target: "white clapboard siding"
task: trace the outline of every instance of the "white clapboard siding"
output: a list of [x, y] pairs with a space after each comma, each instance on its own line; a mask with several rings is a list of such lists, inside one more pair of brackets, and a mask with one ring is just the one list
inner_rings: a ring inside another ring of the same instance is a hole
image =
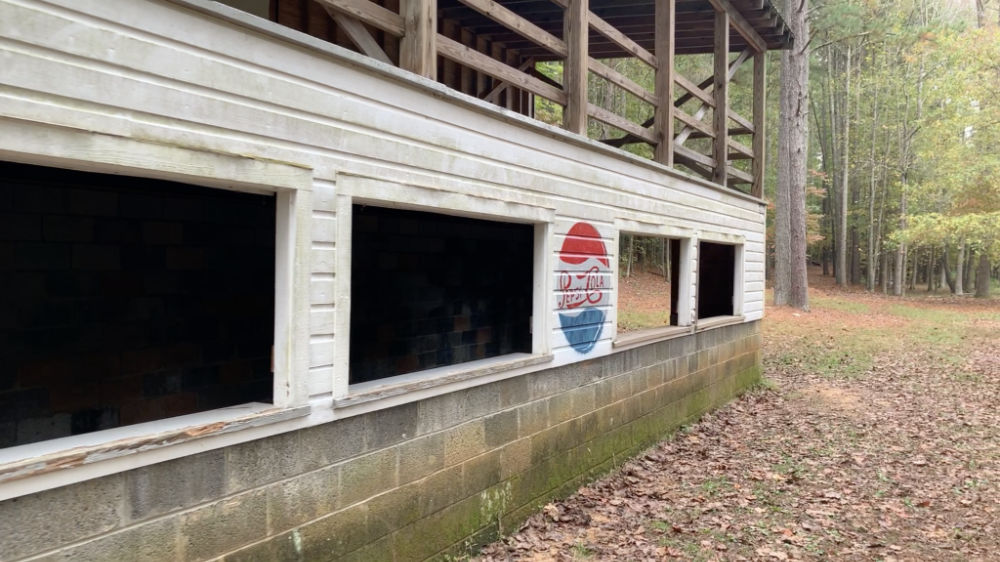
[[[618, 257], [616, 220], [652, 230], [664, 226], [689, 232], [692, 238], [743, 240], [743, 312], [748, 319], [759, 319], [763, 310], [765, 233], [762, 203], [534, 121], [514, 115], [303, 34], [246, 15], [237, 23], [205, 1], [194, 11], [185, 1], [123, 0], [0, 0], [0, 123], [42, 122], [52, 130], [88, 131], [91, 135], [141, 139], [165, 147], [175, 147], [281, 163], [311, 172], [313, 178], [310, 235], [309, 393], [331, 393], [336, 353], [336, 293], [338, 257], [337, 232], [337, 186], [341, 177], [354, 176], [441, 193], [447, 212], [476, 215], [507, 201], [556, 216], [549, 242], [553, 276], [558, 274], [558, 253], [569, 229], [578, 221], [590, 222], [602, 235], [613, 272]], [[550, 344], [559, 365], [611, 352], [614, 329], [610, 307], [600, 340], [586, 356], [570, 348], [559, 327], [555, 277], [544, 302], [551, 303]], [[68, 143], [59, 149], [69, 158], [87, 148]], [[609, 279], [607, 307], [614, 305], [616, 280]], [[10, 140], [0, 139], [0, 151], [19, 148]], [[697, 279], [697, 244], [690, 265]], [[406, 203], [406, 192], [393, 197]], [[692, 308], [697, 291], [690, 290]], [[56, 135], [47, 144], [61, 142]]]

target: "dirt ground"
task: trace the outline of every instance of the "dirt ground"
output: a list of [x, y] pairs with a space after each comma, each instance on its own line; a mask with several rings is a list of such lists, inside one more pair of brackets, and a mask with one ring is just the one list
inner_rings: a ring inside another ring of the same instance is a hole
[[647, 328], [666, 326], [670, 325], [670, 284], [661, 274], [636, 270], [629, 277], [619, 276], [618, 309], [618, 329], [620, 333], [636, 331]]
[[480, 560], [820, 560], [1000, 560], [1000, 302], [918, 294], [904, 300], [835, 289], [828, 278], [817, 278], [811, 291], [812, 313], [769, 307], [763, 324], [765, 379], [759, 388], [670, 437], [607, 478], [581, 489], [570, 498], [546, 506], [513, 535], [483, 549]]

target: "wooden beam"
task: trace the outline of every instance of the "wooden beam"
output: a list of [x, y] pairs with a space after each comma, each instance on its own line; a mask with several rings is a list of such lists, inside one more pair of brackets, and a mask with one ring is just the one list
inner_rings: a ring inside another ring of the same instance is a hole
[[655, 32], [654, 47], [657, 57], [657, 65], [655, 69], [655, 92], [657, 100], [654, 113], [654, 129], [656, 136], [656, 142], [654, 158], [657, 162], [673, 167], [675, 154], [674, 145], [674, 95], [675, 79], [674, 58], [675, 6], [674, 0], [655, 0], [654, 28]]
[[[727, 81], [731, 80], [737, 71], [750, 56], [750, 50], [745, 50], [730, 64], [726, 76]], [[675, 144], [682, 145], [690, 138], [694, 138], [697, 128], [689, 125], [684, 127], [675, 139]], [[702, 103], [692, 117], [700, 122], [706, 114], [709, 104]], [[710, 87], [714, 88], [715, 77], [713, 75], [702, 82], [699, 87], [705, 88]], [[674, 105], [677, 106], [684, 102], [690, 100], [693, 95], [689, 93], [680, 97]], [[710, 136], [715, 139], [714, 132]], [[714, 107], [714, 96], [712, 104]]]
[[498, 3], [492, 0], [458, 0], [487, 17], [501, 24], [525, 38], [563, 57], [567, 57], [567, 46], [563, 41]]
[[676, 146], [675, 151], [677, 156], [681, 156], [705, 166], [710, 169], [714, 169], [716, 167], [716, 163], [715, 159], [686, 147]]
[[713, 94], [715, 105], [713, 112], [713, 126], [715, 137], [713, 145], [713, 156], [716, 161], [713, 177], [713, 181], [723, 186], [727, 185], [728, 175], [727, 171], [728, 145], [728, 75], [729, 63], [728, 59], [729, 47], [729, 13], [724, 10], [718, 10], [715, 17], [714, 68], [714, 79]]
[[751, 121], [747, 119], [741, 115], [737, 113], [731, 108], [729, 108], [728, 117], [742, 128], [753, 132], [755, 128]]
[[589, 56], [588, 51], [589, 29], [588, 23], [589, 7], [589, 0], [569, 0], [564, 13], [564, 38], [568, 53], [564, 68], [564, 87], [567, 97], [567, 103], [564, 113], [564, 128], [572, 132], [583, 135], [587, 135], [588, 99], [588, 66]]
[[321, 5], [349, 15], [367, 24], [400, 37], [405, 35], [404, 18], [398, 14], [384, 8], [367, 0], [317, 0]]
[[655, 145], [658, 140], [655, 134], [642, 126], [612, 112], [593, 104], [588, 104], [588, 114], [597, 120], [622, 130], [650, 144]]
[[[752, 159], [754, 156], [753, 152], [751, 148], [729, 137], [729, 146], [735, 153], [739, 159]], [[732, 158], [732, 152], [730, 158]]]
[[654, 69], [658, 66], [658, 60], [656, 56], [644, 48], [608, 22], [595, 15], [591, 14], [591, 27], [596, 31], [623, 49], [628, 53], [642, 61]]
[[[508, 82], [500, 82], [482, 98], [485, 101], [492, 103], [497, 103], [501, 94], [512, 85]], [[530, 58], [517, 67], [517, 69], [522, 72], [526, 72], [534, 66], [534, 59]], [[556, 86], [561, 88], [561, 84]]]
[[590, 71], [623, 89], [631, 93], [640, 99], [652, 105], [657, 105], [658, 99], [655, 95], [642, 86], [612, 68], [593, 58], [589, 58], [588, 64]]
[[405, 30], [401, 43], [400, 66], [404, 69], [437, 81], [437, 64], [436, 41], [438, 36], [437, 31], [437, 15], [436, 0], [404, 0], [401, 7]]
[[[506, 94], [506, 108], [516, 112], [520, 112], [519, 102], [520, 100], [519, 91], [512, 85], [505, 90]], [[518, 68], [520, 59], [518, 52], [508, 48], [505, 52], [505, 61], [510, 67]]]
[[766, 51], [767, 47], [766, 43], [754, 28], [728, 0], [708, 0], [718, 12], [724, 12], [733, 27], [747, 42], [752, 48], [756, 52]]
[[680, 73], [676, 73], [674, 75], [676, 83], [686, 90], [690, 94], [682, 103], [684, 103], [693, 97], [698, 99], [704, 104], [710, 107], [714, 106], [714, 98], [708, 92], [692, 82]]
[[444, 57], [469, 66], [483, 73], [502, 81], [510, 82], [518, 88], [523, 89], [563, 105], [567, 104], [567, 97], [565, 92], [489, 56], [474, 50], [456, 41], [439, 35], [437, 39], [438, 53]]
[[[589, 13], [589, 23], [590, 27], [627, 52], [655, 69], [658, 63], [656, 56], [644, 48], [606, 20], [601, 18], [592, 12]], [[569, 0], [551, 0], [551, 2], [564, 9], [568, 7]]]
[[727, 166], [728, 176], [736, 180], [740, 183], [752, 184], [753, 180], [752, 175], [731, 166]]
[[[491, 77], [475, 68], [476, 72], [476, 91], [478, 96], [481, 97], [485, 96], [492, 83], [490, 78]], [[475, 39], [475, 45], [474, 50], [484, 54], [489, 52], [490, 47], [487, 39], [481, 35], [477, 35]]]
[[324, 8], [340, 29], [344, 31], [348, 37], [361, 51], [365, 55], [390, 65], [394, 65], [392, 61], [386, 53], [364, 25], [357, 19], [342, 12], [339, 12], [333, 9], [328, 5], [323, 5]]
[[703, 106], [694, 116], [691, 115], [679, 108], [675, 108], [673, 112], [676, 119], [680, 121], [685, 125], [684, 130], [675, 140], [676, 145], [681, 146], [690, 136], [690, 134], [684, 134], [689, 130], [694, 130], [699, 131], [709, 138], [715, 138], [716, 134], [712, 128], [701, 119], [707, 111]]
[[[454, 89], [460, 89], [460, 82], [459, 65], [452, 61], [446, 59], [439, 62], [441, 67], [438, 74], [438, 81]], [[440, 20], [440, 25], [441, 33], [445, 36], [455, 40], [460, 40], [461, 38], [459, 25], [455, 20], [449, 19]]]
[[[475, 72], [467, 66], [462, 65], [460, 70], [461, 92], [474, 96], [477, 92], [475, 82]], [[471, 30], [463, 27], [460, 31], [460, 39], [463, 45], [470, 47], [474, 46], [475, 42], [475, 37]]]
[[752, 117], [754, 126], [752, 144], [753, 161], [752, 168], [753, 181], [750, 194], [759, 198], [763, 197], [764, 176], [766, 160], [765, 156], [766, 148], [765, 126], [766, 122], [766, 52], [762, 51], [755, 54], [754, 58], [753, 79], [753, 113]]

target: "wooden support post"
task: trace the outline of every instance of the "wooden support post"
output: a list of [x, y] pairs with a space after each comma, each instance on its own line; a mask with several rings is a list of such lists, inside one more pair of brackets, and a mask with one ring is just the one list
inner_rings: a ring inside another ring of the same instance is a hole
[[564, 69], [564, 88], [568, 98], [564, 116], [564, 127], [573, 133], [587, 135], [588, 100], [589, 26], [588, 22], [589, 8], [589, 0], [570, 0], [564, 12], [564, 40], [567, 46], [567, 57]]
[[[476, 96], [481, 97], [490, 89], [492, 83], [490, 77], [479, 69], [477, 67], [476, 72]], [[488, 42], [485, 38], [480, 35], [475, 37], [475, 50], [486, 55], [490, 55], [490, 50]]]
[[[475, 71], [466, 65], [462, 65], [460, 71], [461, 90], [462, 92], [473, 96], [477, 94], [475, 83]], [[462, 44], [468, 47], [474, 48], [475, 44], [475, 38], [471, 31], [463, 27], [460, 31], [460, 36]]]
[[[454, 89], [460, 89], [460, 77], [458, 64], [452, 61], [445, 59], [442, 65], [443, 67], [438, 78], [438, 81]], [[451, 39], [457, 40], [461, 39], [458, 25], [456, 21], [451, 19], [443, 19], [440, 23], [443, 35]]]
[[[520, 91], [512, 87], [508, 87], [506, 94], [506, 108], [516, 112], [520, 112]], [[511, 49], [507, 49], [505, 53], [506, 63], [510, 66], [517, 68], [519, 67], [520, 61], [519, 51]]]
[[763, 197], [763, 187], [764, 179], [766, 144], [765, 130], [766, 122], [766, 51], [759, 51], [754, 56], [753, 81], [753, 113], [752, 117], [753, 129], [752, 151], [753, 155], [752, 170], [753, 181], [750, 194], [757, 197]]
[[675, 0], [656, 0], [655, 6], [654, 27], [655, 31], [654, 48], [656, 58], [655, 79], [655, 94], [657, 101], [655, 109], [654, 120], [657, 142], [655, 156], [657, 162], [670, 166], [674, 165], [674, 90], [675, 86], [674, 65]]
[[729, 16], [727, 11], [717, 10], [715, 14], [714, 67], [714, 81], [713, 94], [715, 105], [713, 112], [713, 128], [715, 136], [713, 147], [713, 158], [715, 162], [713, 177], [714, 182], [723, 186], [727, 185], [728, 169], [728, 92]]
[[400, 66], [404, 69], [431, 79], [437, 80], [437, 58], [436, 47], [437, 25], [437, 0], [404, 0], [402, 4], [402, 14], [404, 21], [404, 35], [401, 42]]

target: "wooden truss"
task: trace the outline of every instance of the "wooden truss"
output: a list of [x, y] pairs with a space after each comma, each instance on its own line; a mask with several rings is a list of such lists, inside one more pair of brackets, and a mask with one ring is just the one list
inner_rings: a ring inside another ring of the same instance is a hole
[[[361, 52], [384, 63], [391, 64], [525, 114], [534, 112], [530, 96], [540, 96], [563, 106], [564, 128], [585, 136], [590, 118], [625, 132], [624, 137], [602, 141], [613, 146], [644, 142], [654, 147], [655, 160], [669, 166], [680, 164], [719, 185], [749, 185], [749, 194], [761, 197], [764, 165], [765, 52], [769, 48], [786, 46], [790, 40], [779, 17], [769, 15], [770, 5], [759, 0], [752, 5], [758, 10], [739, 9], [731, 2], [751, 0], [648, 0], [617, 9], [601, 0], [523, 0], [501, 3], [494, 0], [318, 0], [345, 37]], [[591, 72], [653, 107], [653, 119], [639, 124], [589, 102], [587, 83]], [[729, 85], [740, 66], [753, 60], [753, 113], [749, 119], [735, 112], [728, 103]], [[594, 57], [593, 53], [634, 57], [655, 70], [655, 88], [652, 92]], [[678, 46], [685, 52], [712, 52], [715, 61], [713, 74], [696, 84], [675, 70], [674, 60]], [[562, 83], [547, 77], [535, 70], [537, 60], [564, 60]], [[706, 154], [685, 146], [690, 139], [711, 139], [711, 152]], [[750, 173], [733, 166], [733, 162], [751, 160]], [[551, 14], [561, 15], [562, 30], [553, 29], [555, 19]], [[691, 100], [697, 101], [694, 113], [682, 109]], [[678, 21], [684, 22], [683, 33], [678, 33]], [[644, 19], [642, 9], [653, 10]]]

